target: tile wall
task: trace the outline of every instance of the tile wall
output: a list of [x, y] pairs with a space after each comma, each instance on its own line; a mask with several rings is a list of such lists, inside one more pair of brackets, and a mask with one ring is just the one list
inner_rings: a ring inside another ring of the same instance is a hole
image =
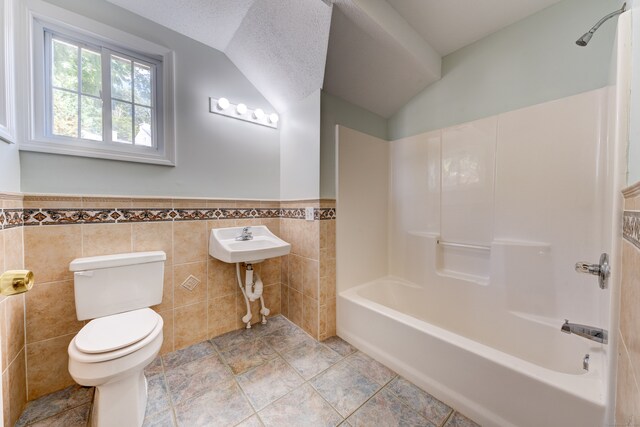
[[[24, 321], [25, 307], [25, 294], [9, 297], [0, 296], [0, 354], [2, 369], [2, 396], [4, 425], [12, 426], [19, 417], [27, 400], [26, 384], [25, 335], [25, 325]], [[0, 274], [6, 270], [23, 269], [23, 232], [21, 212], [22, 208], [22, 195], [0, 194]]]
[[[281, 219], [281, 237], [292, 244], [291, 254], [283, 258], [282, 265], [283, 283], [281, 289], [282, 313], [316, 339], [323, 340], [336, 334], [336, 297], [335, 215], [332, 219], [311, 222], [285, 218]], [[282, 208], [297, 209], [311, 205], [324, 211], [333, 209], [335, 212], [335, 201], [321, 200], [310, 205], [293, 202], [282, 202]]]
[[622, 273], [621, 288], [620, 323], [618, 347], [618, 362], [616, 404], [616, 425], [625, 426], [634, 426], [640, 424], [640, 333], [640, 312], [637, 307], [640, 303], [640, 182], [624, 191], [625, 201], [623, 227]]
[[[35, 273], [36, 285], [26, 294], [0, 302], [0, 319], [5, 319], [7, 332], [19, 335], [20, 339], [3, 339], [3, 361], [5, 390], [23, 391], [21, 401], [12, 396], [9, 417], [18, 417], [25, 402], [73, 384], [67, 369], [67, 345], [84, 324], [76, 319], [72, 274], [68, 270], [69, 261], [79, 257], [134, 251], [162, 250], [167, 253], [163, 300], [155, 309], [164, 319], [164, 341], [161, 353], [167, 353], [244, 326], [240, 319], [246, 312], [245, 302], [236, 282], [235, 265], [220, 262], [207, 255], [210, 228], [264, 224], [277, 235], [292, 243], [292, 255], [266, 261], [255, 266], [263, 281], [265, 302], [272, 314], [292, 313], [294, 321], [316, 338], [325, 338], [335, 334], [335, 248], [335, 223], [335, 202], [291, 203], [248, 201], [78, 197], [24, 195], [24, 211], [17, 210], [24, 226], [0, 232], [8, 250], [0, 252], [0, 265], [22, 267], [23, 263]], [[8, 385], [14, 371], [22, 374], [22, 389]], [[303, 206], [314, 206], [316, 219], [305, 222]], [[200, 283], [190, 291], [181, 285], [192, 274]], [[259, 321], [259, 301], [252, 304], [253, 323]], [[14, 199], [7, 199], [6, 204], [22, 208]]]

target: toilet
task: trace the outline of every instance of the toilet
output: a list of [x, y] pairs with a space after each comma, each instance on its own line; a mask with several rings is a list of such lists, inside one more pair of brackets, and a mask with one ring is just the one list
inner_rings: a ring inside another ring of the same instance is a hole
[[98, 427], [140, 427], [144, 420], [147, 398], [147, 384], [143, 369], [152, 362], [159, 352], [163, 341], [163, 321], [160, 315], [149, 308], [162, 302], [165, 254], [161, 251], [117, 254], [76, 259], [70, 263], [70, 269], [74, 274], [74, 287], [76, 311], [78, 320], [90, 320], [71, 341], [68, 348], [70, 375], [79, 385], [96, 387], [90, 425]]

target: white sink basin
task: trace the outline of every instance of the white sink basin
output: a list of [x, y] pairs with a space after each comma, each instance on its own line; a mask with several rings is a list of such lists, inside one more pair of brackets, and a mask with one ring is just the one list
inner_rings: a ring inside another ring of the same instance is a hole
[[286, 255], [290, 252], [291, 245], [271, 233], [267, 227], [263, 226], [250, 226], [249, 230], [252, 234], [252, 239], [248, 240], [236, 240], [236, 238], [242, 234], [243, 227], [236, 227], [213, 229], [211, 231], [209, 245], [209, 252], [211, 256], [224, 262], [231, 263], [245, 262], [248, 263], [256, 263], [266, 259]]

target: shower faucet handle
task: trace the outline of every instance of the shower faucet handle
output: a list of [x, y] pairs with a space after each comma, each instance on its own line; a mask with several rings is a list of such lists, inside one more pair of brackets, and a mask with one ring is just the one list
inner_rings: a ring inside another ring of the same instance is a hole
[[585, 262], [579, 262], [575, 264], [575, 268], [576, 272], [589, 274], [599, 276], [599, 285], [601, 289], [607, 289], [607, 282], [610, 275], [610, 266], [609, 261], [608, 254], [604, 253], [600, 256], [599, 264], [592, 264]]

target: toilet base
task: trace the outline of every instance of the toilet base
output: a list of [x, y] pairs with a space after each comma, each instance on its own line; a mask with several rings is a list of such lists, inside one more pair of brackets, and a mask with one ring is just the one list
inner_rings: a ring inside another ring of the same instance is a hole
[[104, 384], [96, 387], [93, 407], [91, 415], [91, 427], [111, 426], [126, 427], [140, 427], [143, 423], [146, 409], [147, 399], [147, 381], [142, 370], [137, 373], [124, 377], [117, 381]]

